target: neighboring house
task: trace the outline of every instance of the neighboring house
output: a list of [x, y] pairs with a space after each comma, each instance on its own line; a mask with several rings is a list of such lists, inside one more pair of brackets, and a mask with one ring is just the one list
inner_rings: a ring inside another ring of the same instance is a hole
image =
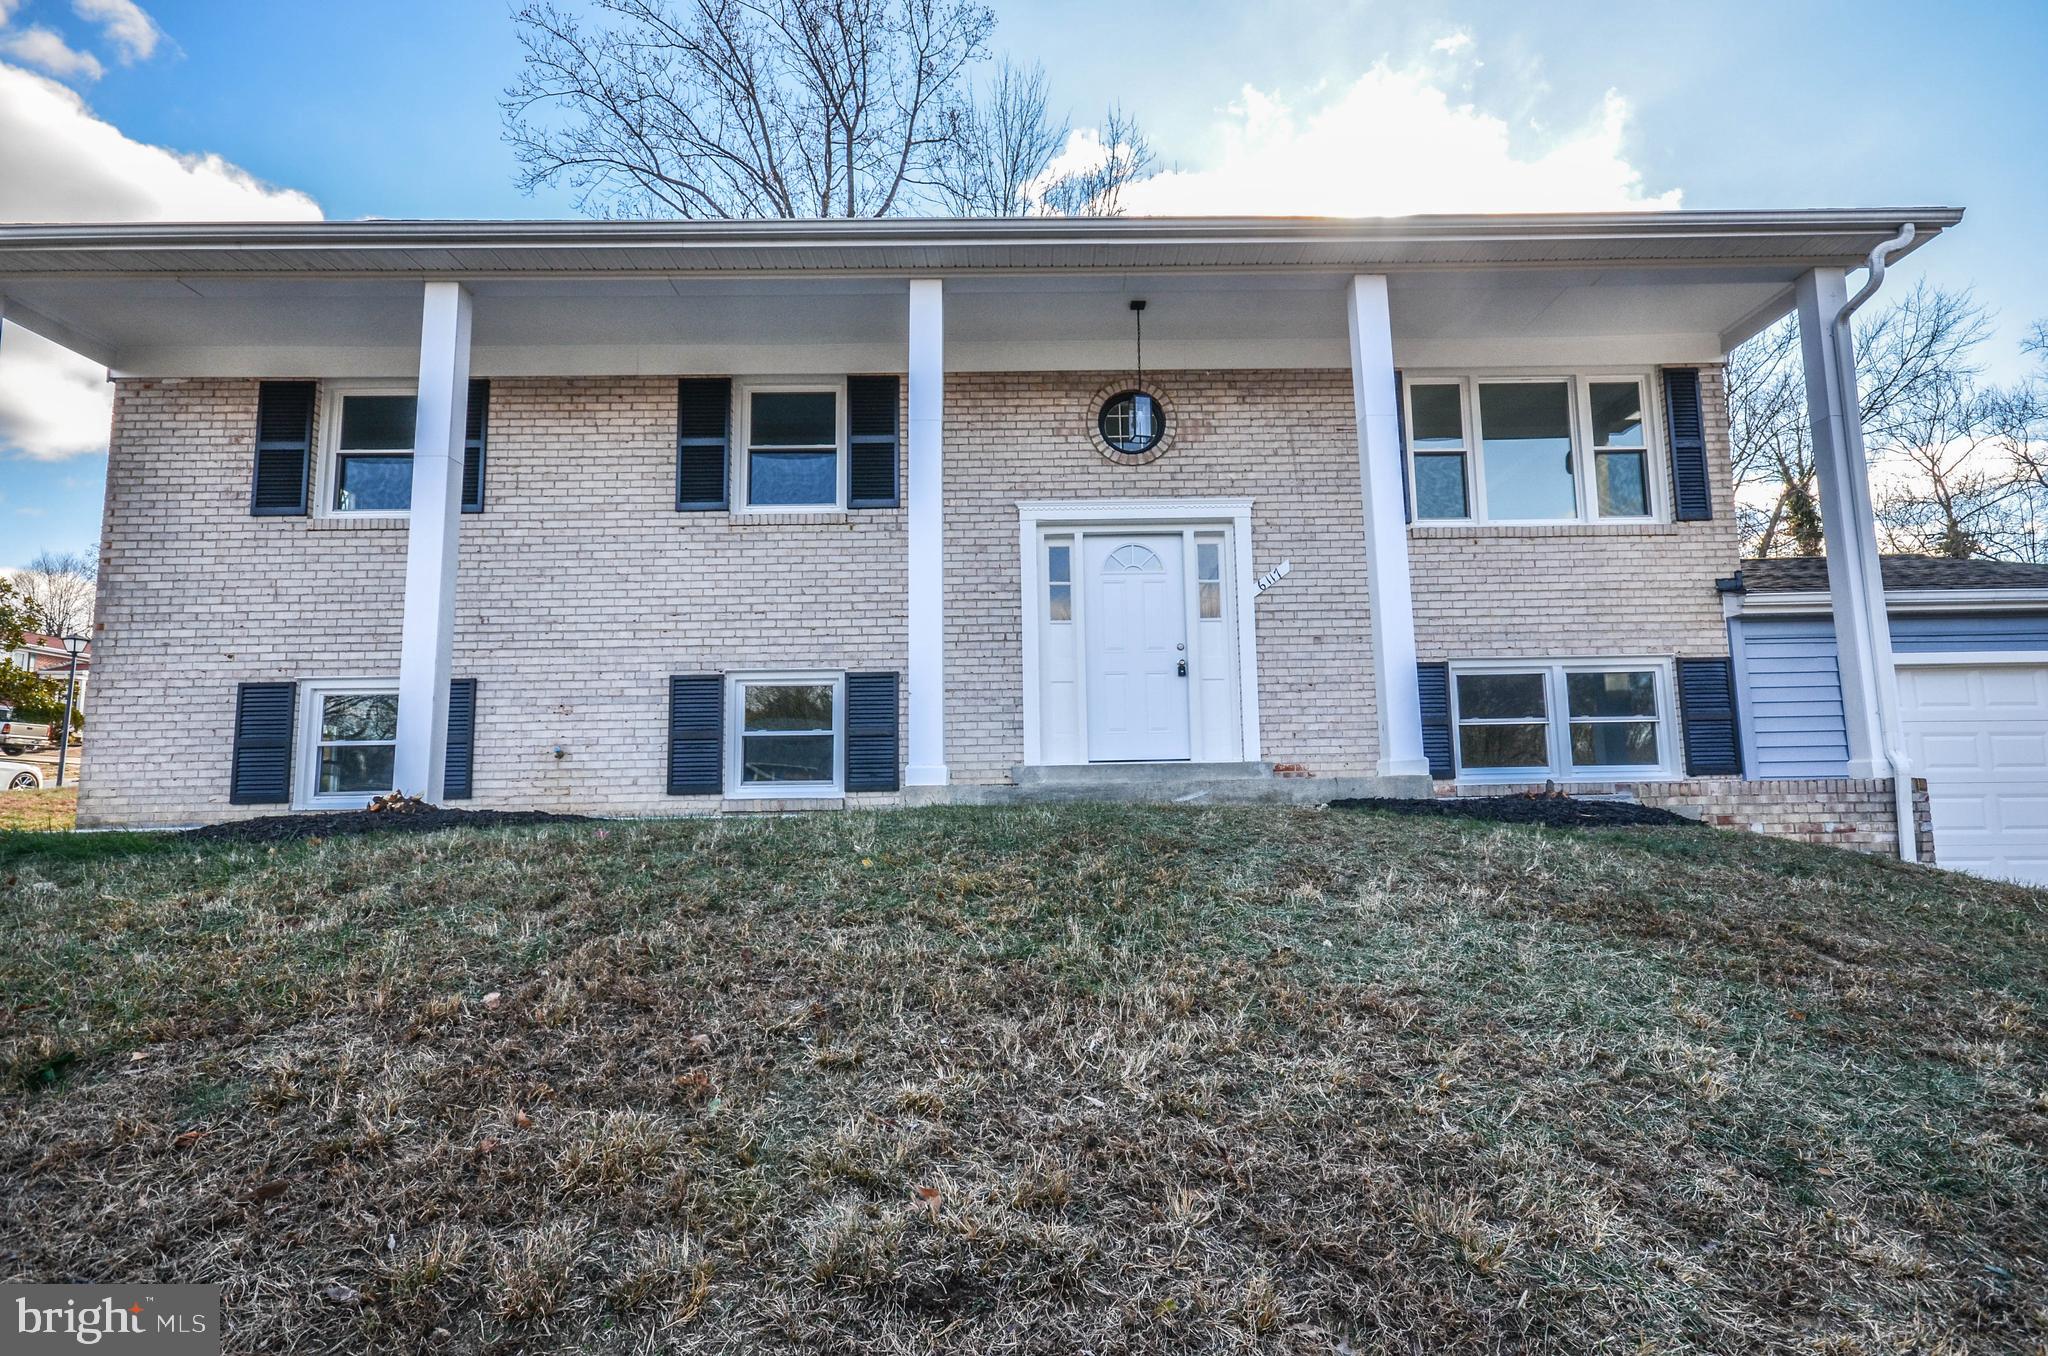
[[[1882, 568], [1907, 752], [1915, 773], [1929, 782], [1935, 850], [1941, 864], [2048, 885], [2048, 566], [1888, 555]], [[1723, 593], [1737, 675], [1745, 766], [1758, 778], [1841, 778], [1849, 760], [1844, 707], [1824, 558], [1747, 560]]]
[[[8, 653], [7, 662], [13, 667], [33, 672], [62, 686], [72, 677], [71, 657], [63, 638], [33, 633], [24, 633], [22, 645]], [[75, 702], [82, 711], [91, 668], [91, 644], [88, 640], [83, 645], [77, 659]]]
[[[1846, 776], [1745, 778], [1719, 579], [1739, 568], [1722, 370], [1730, 349], [1795, 308], [1825, 336], [1866, 256], [1931, 240], [1962, 213], [1918, 209], [1403, 218], [0, 226], [0, 299], [8, 318], [108, 365], [116, 382], [99, 604], [94, 778], [83, 788], [82, 823], [143, 826], [354, 804], [393, 786], [440, 800], [616, 814], [1103, 794], [1200, 799], [1407, 795], [1531, 784], [1613, 789], [1794, 835], [1885, 849], [1913, 803], [1882, 742], [1897, 696], [1866, 625], [1845, 628]], [[1876, 566], [1867, 499], [1834, 344], [1809, 351], [1822, 492], [1843, 560]], [[1828, 597], [1837, 617], [1870, 607], [1854, 576]]]

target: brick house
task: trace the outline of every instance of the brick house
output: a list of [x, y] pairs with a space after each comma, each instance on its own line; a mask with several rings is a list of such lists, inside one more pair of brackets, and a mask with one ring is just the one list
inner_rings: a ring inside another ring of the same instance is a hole
[[76, 696], [82, 710], [91, 670], [91, 645], [89, 641], [82, 644], [74, 665], [64, 637], [25, 632], [20, 646], [7, 654], [6, 661], [14, 667], [30, 672], [61, 685], [75, 679]]
[[[8, 318], [109, 365], [116, 388], [96, 638], [95, 775], [82, 792], [83, 823], [155, 826], [349, 804], [394, 787], [441, 800], [622, 815], [1101, 794], [1218, 800], [1444, 793], [1527, 783], [1610, 788], [1777, 830], [1891, 851], [1912, 808], [1879, 593], [1859, 438], [1841, 403], [1847, 344], [1829, 341], [1850, 270], [1930, 241], [1959, 210], [1306, 219], [474, 223], [0, 227], [0, 301]], [[1721, 369], [1732, 347], [1796, 307], [1804, 317], [1825, 506], [1838, 531], [1826, 606], [1839, 631], [1846, 755], [1836, 775], [1775, 782], [1745, 776], [1724, 590], [1740, 563]]]

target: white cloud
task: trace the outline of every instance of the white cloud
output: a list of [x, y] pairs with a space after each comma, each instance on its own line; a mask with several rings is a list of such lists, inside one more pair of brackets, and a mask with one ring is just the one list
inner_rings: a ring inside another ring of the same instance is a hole
[[107, 41], [112, 44], [123, 64], [150, 58], [163, 35], [155, 21], [132, 0], [73, 0], [73, 10], [79, 16], [100, 26]]
[[1471, 47], [1474, 40], [1468, 31], [1459, 30], [1436, 40], [1432, 45], [1432, 51], [1448, 55], [1456, 55]]
[[1393, 69], [1382, 62], [1347, 87], [1314, 91], [1306, 108], [1248, 86], [1220, 129], [1220, 152], [1206, 169], [1165, 172], [1127, 188], [1123, 202], [1133, 215], [1230, 214], [1365, 216], [1436, 212], [1579, 211], [1676, 208], [1679, 190], [1650, 193], [1625, 153], [1628, 103], [1611, 91], [1585, 125], [1535, 147], [1517, 148], [1505, 120], [1466, 104], [1454, 104], [1424, 68]]
[[[0, 64], [0, 222], [94, 221], [293, 220], [321, 218], [319, 205], [305, 193], [271, 186], [216, 155], [185, 155], [134, 140], [96, 116], [76, 91], [17, 67]], [[103, 369], [11, 324], [0, 338], [0, 447], [13, 447], [33, 458], [56, 459], [105, 448], [111, 399]]]
[[80, 95], [61, 84], [0, 63], [0, 220], [15, 222], [317, 219], [322, 213], [305, 193], [270, 186], [217, 155], [187, 155], [133, 140], [94, 114]]
[[0, 447], [13, 447], [34, 460], [53, 460], [106, 450], [112, 394], [103, 368], [11, 323], [0, 336]]
[[61, 78], [81, 78], [88, 81], [97, 80], [105, 73], [102, 63], [91, 54], [71, 48], [59, 34], [46, 27], [34, 26], [19, 31], [0, 35], [0, 52], [37, 67]]

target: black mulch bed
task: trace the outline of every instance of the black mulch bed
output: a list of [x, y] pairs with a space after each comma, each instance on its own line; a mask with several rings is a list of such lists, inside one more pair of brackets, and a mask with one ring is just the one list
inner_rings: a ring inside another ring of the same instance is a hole
[[1349, 798], [1330, 801], [1330, 808], [1376, 810], [1405, 815], [1462, 817], [1493, 822], [1561, 827], [1666, 826], [1699, 827], [1698, 822], [1668, 810], [1630, 802], [1580, 799], [1561, 795], [1504, 795], [1450, 799]]
[[186, 831], [184, 836], [192, 840], [263, 843], [382, 833], [420, 833], [456, 828], [489, 828], [588, 822], [587, 817], [532, 811], [463, 810], [434, 807], [334, 812], [268, 816], [211, 825]]

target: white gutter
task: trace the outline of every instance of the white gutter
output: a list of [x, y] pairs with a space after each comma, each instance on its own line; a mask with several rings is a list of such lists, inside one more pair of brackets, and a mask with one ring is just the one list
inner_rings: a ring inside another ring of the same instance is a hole
[[[1829, 338], [1835, 351], [1834, 367], [1844, 414], [1844, 436], [1850, 443], [1850, 463], [1860, 473], [1848, 478], [1859, 483], [1847, 487], [1854, 498], [1859, 521], [1872, 521], [1861, 421], [1861, 411], [1850, 322], [1854, 313], [1878, 291], [1884, 281], [1888, 258], [1909, 248], [1917, 235], [1916, 226], [1907, 221], [1894, 237], [1876, 246], [1869, 255], [1867, 280], [1834, 317]], [[1897, 697], [1896, 664], [1891, 672], [1881, 675], [1892, 691], [1890, 700], [1880, 700], [1878, 713], [1886, 758], [1893, 781], [1898, 849], [1902, 861], [1917, 862], [1919, 858], [1912, 778]], [[1891, 655], [1889, 628], [1880, 563], [1874, 562], [1880, 577], [1870, 581], [1879, 606], [1861, 609], [1857, 623], [1866, 630], [1866, 643], [1873, 654]]]
[[[1888, 590], [1885, 596], [1886, 610], [1894, 615], [2048, 610], [2048, 588]], [[1823, 590], [1800, 591], [1746, 592], [1724, 594], [1728, 616], [1828, 616], [1830, 596]]]

